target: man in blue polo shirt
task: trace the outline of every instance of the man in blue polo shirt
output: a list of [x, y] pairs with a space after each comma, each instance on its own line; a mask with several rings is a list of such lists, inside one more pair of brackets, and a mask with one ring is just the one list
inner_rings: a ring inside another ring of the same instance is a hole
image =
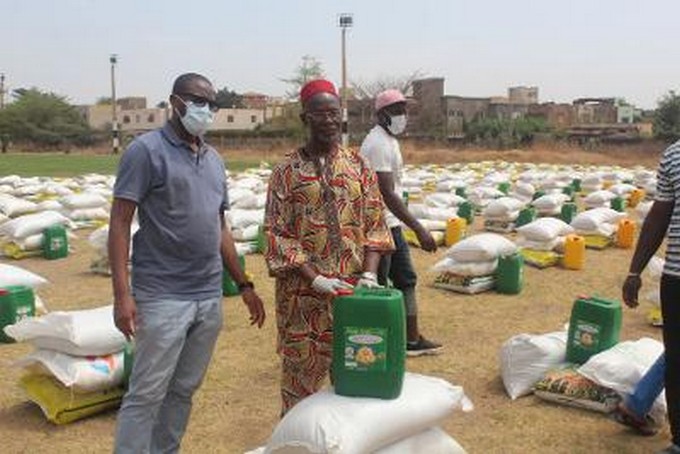
[[[225, 226], [223, 214], [228, 205], [225, 169], [220, 155], [203, 141], [203, 136], [214, 118], [216, 92], [209, 80], [199, 74], [189, 73], [176, 78], [169, 101], [173, 108], [173, 115], [163, 128], [140, 136], [127, 149], [121, 160], [115, 185], [109, 232], [109, 253], [113, 282], [115, 324], [124, 335], [135, 340], [135, 357], [128, 389], [118, 415], [115, 448], [116, 453], [177, 452], [190, 415], [193, 394], [201, 383], [222, 325], [222, 273], [224, 265], [238, 284], [244, 302], [248, 307], [251, 323], [261, 327], [266, 317], [262, 302], [240, 267], [230, 230]], [[137, 209], [140, 228], [134, 236], [130, 287], [128, 276], [130, 225]]]

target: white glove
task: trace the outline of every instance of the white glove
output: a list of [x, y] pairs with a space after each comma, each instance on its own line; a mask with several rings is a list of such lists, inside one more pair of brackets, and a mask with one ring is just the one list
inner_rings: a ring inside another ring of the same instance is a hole
[[312, 288], [318, 292], [323, 293], [337, 294], [338, 290], [348, 289], [352, 289], [354, 287], [352, 285], [346, 282], [336, 278], [328, 278], [321, 275], [317, 275], [311, 284]]
[[374, 288], [382, 288], [382, 286], [378, 283], [377, 276], [374, 272], [363, 272], [357, 283], [357, 287]]

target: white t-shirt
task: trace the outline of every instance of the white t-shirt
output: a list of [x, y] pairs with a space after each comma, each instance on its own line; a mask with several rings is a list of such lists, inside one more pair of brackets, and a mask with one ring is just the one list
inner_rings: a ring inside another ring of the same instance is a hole
[[[394, 184], [394, 192], [401, 197], [402, 191], [402, 185], [403, 161], [398, 140], [394, 137], [390, 135], [380, 126], [376, 125], [371, 130], [364, 140], [359, 151], [367, 160], [375, 172], [388, 172], [392, 173]], [[400, 226], [401, 222], [386, 208], [386, 224], [391, 228]]]

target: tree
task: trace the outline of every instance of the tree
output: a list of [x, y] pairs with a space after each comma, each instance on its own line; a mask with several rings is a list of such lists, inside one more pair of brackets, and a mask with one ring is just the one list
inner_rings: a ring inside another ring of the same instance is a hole
[[321, 62], [313, 56], [306, 55], [302, 57], [302, 62], [295, 70], [294, 74], [289, 79], [279, 79], [289, 85], [290, 88], [285, 95], [290, 99], [298, 99], [300, 88], [309, 81], [324, 77], [324, 71]]
[[53, 93], [43, 92], [36, 88], [14, 90], [13, 96], [16, 100], [0, 112], [0, 134], [8, 134], [14, 142], [26, 142], [38, 145], [55, 147], [74, 144], [79, 145], [89, 143], [92, 139], [92, 135], [88, 125], [75, 107], [69, 104], [63, 97]]
[[225, 87], [216, 92], [216, 102], [220, 108], [243, 108], [242, 96], [235, 91], [231, 90]]
[[95, 104], [98, 105], [109, 105], [109, 107], [112, 103], [112, 99], [111, 97], [103, 96], [97, 99]]
[[654, 136], [664, 141], [671, 142], [678, 140], [680, 137], [680, 96], [676, 92], [671, 90], [659, 101], [654, 117], [653, 126]]
[[369, 82], [358, 80], [354, 80], [350, 82], [354, 95], [358, 99], [372, 99], [381, 92], [388, 89], [397, 89], [407, 96], [412, 95], [412, 90], [413, 82], [424, 77], [424, 72], [417, 70], [409, 74], [398, 76], [384, 76]]

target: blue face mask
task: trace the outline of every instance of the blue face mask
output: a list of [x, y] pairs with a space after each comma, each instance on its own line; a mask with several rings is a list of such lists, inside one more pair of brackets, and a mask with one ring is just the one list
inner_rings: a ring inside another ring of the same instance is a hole
[[189, 134], [193, 136], [203, 136], [213, 122], [214, 118], [214, 114], [210, 109], [208, 103], [205, 103], [201, 108], [190, 101], [185, 101], [178, 97], [183, 102], [186, 107], [185, 115], [180, 117], [180, 121]]

